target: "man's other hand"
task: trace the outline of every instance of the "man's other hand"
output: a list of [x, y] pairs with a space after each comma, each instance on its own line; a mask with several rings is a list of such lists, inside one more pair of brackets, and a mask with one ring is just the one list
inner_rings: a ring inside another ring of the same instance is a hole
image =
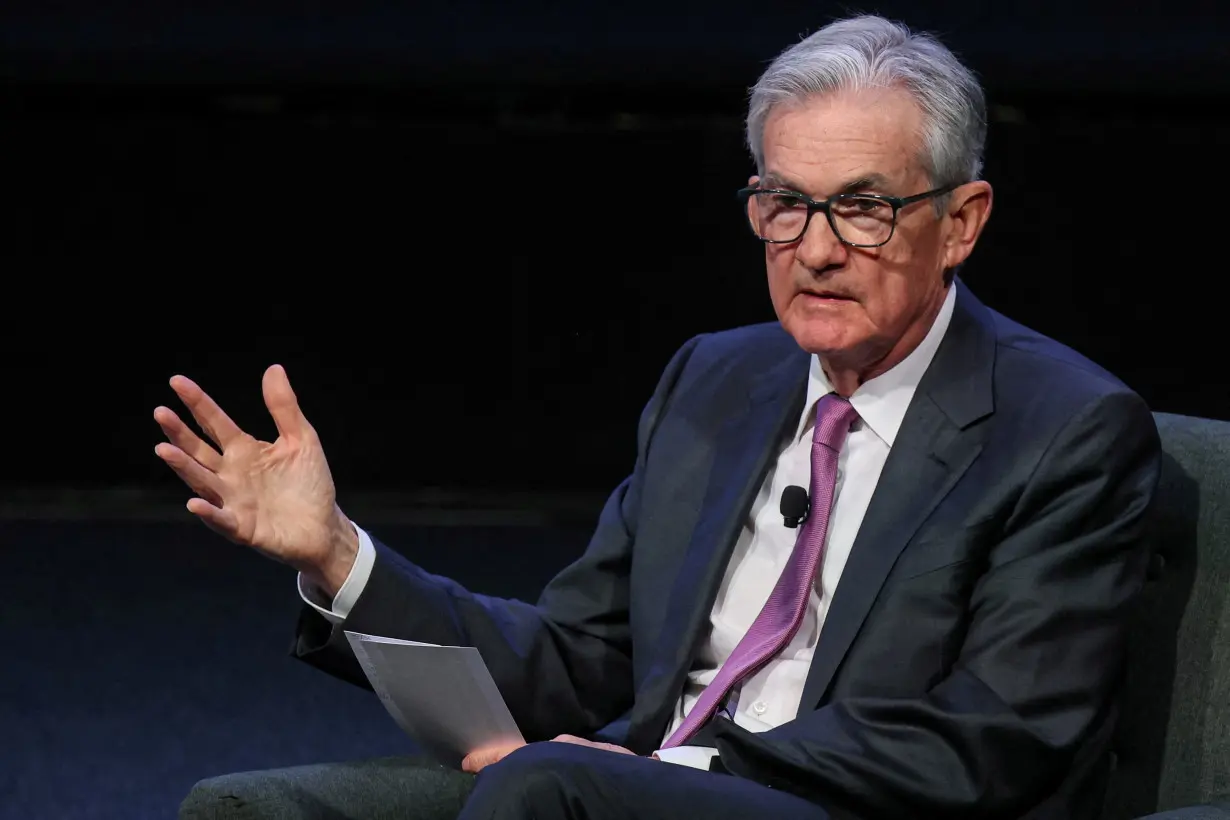
[[[471, 753], [462, 761], [462, 769], [467, 772], [477, 773], [487, 766], [497, 762], [526, 744], [522, 743], [515, 743], [479, 750]], [[633, 755], [632, 751], [613, 744], [590, 741], [579, 737], [565, 734], [555, 738], [552, 742], [559, 742], [575, 744], [622, 754]]]
[[265, 372], [262, 385], [265, 403], [280, 435], [273, 443], [261, 441], [242, 431], [198, 385], [183, 376], [174, 376], [169, 384], [214, 446], [203, 440], [168, 407], [155, 408], [154, 417], [169, 441], [157, 444], [155, 451], [197, 495], [187, 503], [188, 510], [228, 539], [254, 548], [272, 558], [289, 564], [332, 597], [344, 582], [357, 555], [358, 539], [354, 528], [337, 505], [333, 480], [318, 436], [301, 411], [284, 369], [276, 364]]

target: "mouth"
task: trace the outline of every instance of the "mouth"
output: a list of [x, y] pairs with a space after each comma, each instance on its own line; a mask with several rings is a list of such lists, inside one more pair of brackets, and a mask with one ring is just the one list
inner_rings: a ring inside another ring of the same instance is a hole
[[800, 295], [808, 298], [808, 300], [817, 300], [829, 302], [856, 301], [853, 297], [845, 294], [833, 291], [821, 289], [809, 289], [800, 290]]

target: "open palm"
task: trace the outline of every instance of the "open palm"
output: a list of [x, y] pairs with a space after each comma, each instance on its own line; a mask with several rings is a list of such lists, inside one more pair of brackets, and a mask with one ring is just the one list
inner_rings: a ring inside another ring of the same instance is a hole
[[276, 364], [265, 372], [262, 385], [265, 402], [280, 435], [273, 443], [261, 441], [243, 431], [197, 384], [182, 376], [171, 378], [171, 386], [216, 448], [196, 434], [169, 407], [158, 407], [153, 415], [170, 441], [157, 445], [155, 451], [198, 496], [188, 501], [188, 509], [218, 533], [318, 578], [344, 557], [338, 548], [353, 538], [353, 529], [336, 505], [335, 486], [318, 436], [301, 411], [284, 369]]

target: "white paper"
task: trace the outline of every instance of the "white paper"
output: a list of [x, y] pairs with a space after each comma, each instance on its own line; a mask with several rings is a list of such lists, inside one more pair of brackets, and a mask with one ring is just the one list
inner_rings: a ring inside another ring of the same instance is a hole
[[428, 752], [446, 764], [455, 767], [471, 752], [491, 746], [525, 742], [477, 649], [470, 647], [448, 647], [363, 634], [346, 630], [345, 634], [372, 687], [398, 725]]

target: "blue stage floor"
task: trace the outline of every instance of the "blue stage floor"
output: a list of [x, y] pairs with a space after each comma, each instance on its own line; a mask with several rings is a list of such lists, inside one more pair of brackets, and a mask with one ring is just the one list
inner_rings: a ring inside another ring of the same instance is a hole
[[[0, 818], [30, 820], [148, 820], [172, 818], [183, 795], [198, 779], [225, 772], [406, 753], [414, 750], [373, 695], [311, 669], [287, 655], [298, 607], [293, 571], [226, 542], [194, 522], [0, 521], [0, 552], [4, 566], [0, 588]], [[370, 527], [373, 532], [433, 572], [448, 575], [483, 593], [533, 598], [549, 577], [583, 549], [589, 533], [584, 528], [420, 526]]]

